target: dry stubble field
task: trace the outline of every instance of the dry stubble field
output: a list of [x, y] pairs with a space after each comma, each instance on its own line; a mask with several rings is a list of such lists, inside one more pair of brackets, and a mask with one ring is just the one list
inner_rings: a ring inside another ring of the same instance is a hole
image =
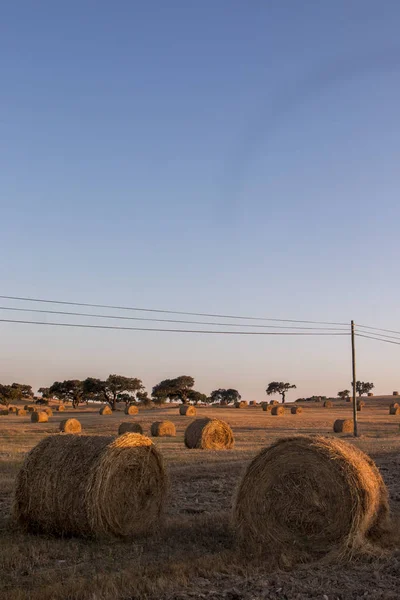
[[[233, 494], [246, 465], [261, 448], [279, 438], [298, 433], [332, 435], [332, 423], [337, 418], [351, 417], [351, 406], [345, 403], [328, 410], [319, 404], [305, 405], [302, 415], [273, 416], [259, 408], [198, 408], [198, 416], [213, 416], [227, 421], [233, 427], [236, 442], [234, 450], [216, 452], [185, 449], [183, 442], [184, 429], [193, 419], [179, 415], [177, 407], [140, 410], [139, 415], [127, 416], [119, 411], [110, 416], [100, 416], [97, 409], [78, 409], [54, 414], [47, 423], [32, 424], [29, 417], [0, 416], [0, 598], [4, 600], [52, 600], [67, 599], [86, 600], [133, 599], [164, 600], [198, 598], [235, 600], [278, 599], [392, 599], [400, 597], [400, 551], [394, 548], [389, 555], [377, 560], [359, 560], [347, 565], [308, 565], [289, 572], [276, 572], [268, 562], [258, 563], [240, 555], [235, 546], [229, 522]], [[139, 421], [148, 435], [152, 421], [170, 419], [177, 427], [177, 438], [154, 438], [163, 455], [171, 478], [165, 529], [156, 536], [139, 539], [134, 542], [84, 540], [75, 538], [62, 539], [24, 534], [14, 527], [9, 518], [15, 476], [26, 453], [43, 437], [58, 432], [59, 421], [72, 415], [80, 420], [85, 434], [116, 434], [119, 424], [127, 420]], [[395, 529], [399, 524], [400, 504], [399, 452], [400, 448], [400, 416], [388, 415], [389, 399], [368, 399], [366, 408], [359, 415], [361, 437], [355, 443], [376, 461], [389, 489]], [[345, 435], [341, 438], [353, 440]]]

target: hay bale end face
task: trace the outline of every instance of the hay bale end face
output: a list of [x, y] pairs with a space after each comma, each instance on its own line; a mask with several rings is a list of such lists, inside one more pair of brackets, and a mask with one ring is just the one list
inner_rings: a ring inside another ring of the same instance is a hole
[[43, 411], [35, 411], [31, 413], [31, 422], [35, 423], [39, 422], [40, 423], [44, 422], [48, 422], [48, 418], [49, 418], [47, 413]]
[[112, 410], [110, 406], [108, 405], [102, 406], [99, 412], [100, 415], [110, 415], [112, 414]]
[[176, 429], [174, 424], [170, 421], [158, 421], [151, 424], [151, 435], [154, 437], [176, 437]]
[[399, 408], [399, 406], [400, 406], [398, 402], [396, 402], [391, 404], [390, 403], [390, 408]]
[[196, 416], [197, 410], [196, 412], [196, 408], [192, 405], [182, 404], [179, 408], [179, 414], [185, 416]]
[[122, 423], [121, 423], [118, 429], [118, 435], [122, 435], [122, 434], [130, 432], [131, 433], [136, 433], [143, 434], [143, 430], [141, 425], [137, 422], [124, 422]]
[[27, 411], [21, 408], [22, 409], [17, 409], [16, 414], [18, 416], [25, 416], [27, 415]]
[[333, 431], [336, 433], [352, 433], [354, 428], [352, 419], [338, 419], [334, 421]]
[[160, 528], [167, 487], [167, 480], [162, 458], [150, 439], [139, 434], [128, 433], [119, 437], [74, 435], [49, 436], [42, 440], [27, 456], [17, 477], [13, 514], [16, 521], [28, 531], [59, 535], [104, 536], [133, 537]]
[[274, 559], [279, 566], [290, 567], [299, 562], [306, 562], [321, 559], [333, 560], [353, 556], [357, 551], [376, 550], [377, 539], [387, 530], [389, 522], [389, 511], [387, 490], [378, 470], [371, 459], [355, 447], [335, 438], [325, 438], [318, 436], [299, 436], [281, 440], [260, 452], [249, 465], [238, 490], [233, 511], [233, 523], [238, 540], [250, 553]]
[[227, 423], [218, 419], [213, 419], [206, 418], [193, 421], [186, 429], [184, 439], [186, 447], [192, 449], [207, 449], [214, 450], [231, 449], [234, 445], [234, 438], [232, 430]]
[[83, 430], [82, 429], [81, 423], [77, 419], [73, 418], [68, 418], [70, 419], [61, 420], [59, 428], [60, 432], [68, 433], [70, 434], [79, 433]]
[[285, 408], [281, 405], [273, 405], [271, 411], [271, 415], [278, 416], [283, 416], [285, 413]]
[[125, 406], [125, 414], [127, 415], [131, 415], [138, 414], [139, 410], [137, 406], [133, 404], [132, 404]]
[[272, 409], [272, 405], [269, 404], [265, 402], [262, 405], [262, 410], [266, 412], [270, 412]]
[[248, 405], [246, 401], [237, 401], [236, 403], [235, 401], [234, 407], [240, 409], [247, 408]]
[[300, 414], [304, 411], [303, 410], [301, 406], [294, 406], [292, 407], [291, 408], [291, 414]]
[[324, 402], [323, 405], [326, 408], [333, 408], [333, 402], [329, 400], [328, 400]]
[[65, 409], [64, 405], [58, 405], [56, 408], [56, 409], [58, 412], [62, 412], [66, 410]]
[[390, 407], [389, 412], [390, 415], [400, 415], [400, 407]]

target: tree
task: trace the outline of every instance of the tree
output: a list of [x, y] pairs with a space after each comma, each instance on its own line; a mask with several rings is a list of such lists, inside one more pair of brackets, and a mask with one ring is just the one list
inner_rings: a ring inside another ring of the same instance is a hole
[[369, 392], [374, 388], [374, 384], [370, 382], [368, 382], [356, 381], [356, 392], [358, 393], [360, 397], [364, 394], [368, 393]]
[[47, 398], [51, 397], [49, 389], [51, 388], [47, 387], [42, 387], [38, 389], [38, 393], [41, 393], [43, 398]]
[[7, 406], [8, 406], [10, 402], [12, 399], [11, 387], [10, 385], [6, 385], [0, 384], [0, 404]]
[[34, 394], [33, 393], [32, 386], [26, 384], [12, 383], [10, 387], [11, 389], [11, 394], [15, 400], [20, 400], [24, 398], [32, 398]]
[[212, 402], [226, 402], [227, 404], [231, 402], [237, 402], [241, 400], [241, 396], [237, 390], [230, 388], [228, 389], [221, 389], [215, 390], [211, 392], [210, 397]]
[[296, 385], [294, 384], [287, 383], [281, 382], [270, 382], [266, 390], [267, 395], [272, 395], [277, 393], [281, 395], [282, 397], [282, 403], [285, 403], [285, 399], [286, 393], [289, 389], [296, 389]]
[[77, 408], [79, 404], [83, 399], [83, 382], [79, 380], [65, 380], [62, 382], [55, 382], [50, 386], [49, 390], [49, 394], [63, 401], [72, 401], [72, 408]]
[[117, 401], [124, 401], [128, 403], [135, 400], [135, 394], [142, 391], [144, 387], [140, 379], [127, 377], [120, 375], [112, 374], [104, 381], [93, 378], [87, 378], [83, 383], [83, 391], [85, 396], [89, 396], [93, 399], [101, 399], [110, 404], [112, 410], [115, 410]]
[[348, 389], [341, 391], [340, 390], [337, 394], [337, 396], [343, 400], [344, 400], [349, 397], [350, 393], [350, 390], [346, 390]]
[[180, 401], [185, 404], [188, 400], [189, 394], [193, 387], [195, 382], [193, 377], [183, 375], [176, 378], [164, 380], [152, 388], [152, 396], [156, 403], [163, 403], [168, 399], [171, 401]]
[[136, 396], [137, 401], [148, 407], [151, 403], [151, 399], [148, 395], [148, 392], [145, 390], [141, 391], [138, 391], [136, 395]]
[[207, 403], [208, 397], [207, 399], [207, 395], [202, 393], [195, 390], [190, 390], [188, 393], [188, 400], [194, 404], [203, 403]]

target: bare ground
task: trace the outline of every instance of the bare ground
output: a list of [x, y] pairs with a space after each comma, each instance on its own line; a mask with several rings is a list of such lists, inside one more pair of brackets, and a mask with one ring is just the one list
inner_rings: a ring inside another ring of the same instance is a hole
[[[268, 562], [258, 563], [238, 553], [229, 524], [232, 497], [244, 468], [259, 449], [278, 438], [299, 433], [319, 433], [331, 436], [333, 420], [351, 415], [349, 404], [337, 404], [333, 410], [316, 404], [305, 407], [303, 414], [275, 417], [256, 408], [240, 409], [199, 409], [199, 416], [216, 416], [229, 422], [234, 429], [236, 445], [234, 450], [221, 452], [186, 450], [183, 444], [183, 431], [192, 418], [179, 416], [177, 408], [149, 409], [129, 417], [120, 412], [101, 417], [94, 408], [55, 414], [46, 424], [31, 424], [29, 417], [0, 416], [0, 598], [7, 600], [107, 600], [111, 599], [160, 600], [207, 598], [212, 600], [301, 599], [341, 600], [365, 598], [370, 600], [400, 598], [399, 551], [396, 547], [379, 559], [363, 559], [344, 565], [308, 565], [289, 572], [276, 571]], [[156, 536], [139, 539], [135, 543], [56, 538], [23, 534], [14, 527], [9, 517], [15, 476], [26, 452], [45, 436], [57, 432], [59, 421], [72, 414], [81, 420], [85, 434], [115, 434], [121, 421], [130, 420], [140, 421], [147, 433], [153, 421], [165, 418], [172, 420], [177, 428], [177, 438], [154, 439], [166, 459], [171, 481], [171, 489], [166, 508], [167, 516], [165, 529]], [[388, 414], [389, 399], [372, 399], [359, 415], [361, 436], [355, 443], [375, 459], [389, 489], [395, 529], [399, 530], [400, 500], [400, 480], [398, 476], [400, 463], [400, 417]]]

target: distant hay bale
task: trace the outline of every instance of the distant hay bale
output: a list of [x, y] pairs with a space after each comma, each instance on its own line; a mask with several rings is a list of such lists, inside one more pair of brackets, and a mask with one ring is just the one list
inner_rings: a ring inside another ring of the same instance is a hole
[[323, 404], [324, 407], [327, 408], [333, 408], [333, 402], [329, 400], [326, 400]]
[[35, 423], [40, 422], [48, 422], [48, 419], [49, 417], [47, 413], [43, 411], [35, 411], [31, 413], [31, 422]]
[[365, 401], [361, 399], [359, 399], [356, 401], [356, 405], [361, 407], [362, 408], [366, 405]]
[[279, 401], [275, 400], [270, 400], [269, 403], [272, 406], [278, 405], [279, 403]]
[[141, 425], [137, 422], [124, 422], [122, 423], [121, 423], [118, 429], [118, 435], [122, 435], [125, 433], [136, 433], [143, 434], [143, 430]]
[[393, 396], [398, 396], [399, 394], [399, 392], [397, 391], [393, 391]]
[[30, 413], [35, 411], [36, 410], [34, 406], [26, 405], [24, 408], [26, 411]]
[[60, 432], [62, 432], [70, 434], [79, 433], [82, 431], [82, 427], [80, 421], [74, 418], [67, 418], [69, 419], [62, 420], [60, 423], [59, 428]]
[[236, 401], [234, 405], [235, 408], [247, 408], [248, 405], [246, 401]]
[[204, 418], [193, 421], [186, 429], [184, 439], [186, 447], [192, 449], [208, 449], [212, 450], [231, 449], [234, 445], [234, 436], [231, 428], [224, 420]]
[[400, 407], [390, 407], [389, 412], [390, 415], [399, 415], [400, 413]]
[[335, 433], [352, 433], [354, 428], [353, 421], [352, 419], [336, 419], [334, 423], [333, 429]]
[[0, 415], [3, 416], [9, 415], [9, 411], [7, 409], [3, 409], [1, 410], [0, 411]]
[[346, 397], [346, 402], [351, 402], [352, 400], [352, 398], [350, 397]]
[[256, 406], [257, 404], [257, 402], [255, 401], [250, 401], [249, 404], [251, 406]]
[[51, 408], [50, 407], [45, 407], [43, 410], [49, 417], [53, 416], [53, 412]]
[[391, 404], [390, 403], [390, 408], [399, 408], [399, 406], [400, 406], [398, 402], [396, 402]]
[[357, 552], [375, 552], [381, 536], [388, 531], [389, 523], [388, 493], [377, 467], [369, 457], [353, 446], [335, 438], [326, 438], [319, 436], [299, 436], [280, 440], [271, 446], [262, 450], [249, 465], [237, 492], [233, 514], [233, 522], [239, 543], [249, 552], [272, 558], [277, 565], [287, 568], [299, 562], [313, 561], [323, 558], [328, 561], [349, 558]]
[[149, 438], [136, 433], [128, 433], [119, 437], [74, 435], [49, 436], [42, 440], [27, 456], [17, 477], [13, 514], [16, 521], [28, 531], [59, 535], [102, 536], [116, 536], [130, 538], [159, 528], [166, 497], [167, 482], [162, 457]]
[[285, 408], [281, 405], [273, 405], [271, 411], [271, 415], [277, 416], [281, 416], [285, 414]]
[[369, 396], [367, 397], [372, 397], [375, 395], [371, 392], [370, 391], [367, 395]]
[[56, 407], [56, 411], [60, 412], [65, 411], [65, 409], [64, 405], [59, 405]]
[[271, 405], [266, 402], [265, 402], [263, 403], [262, 404], [262, 410], [266, 412], [270, 412], [272, 409], [272, 405]]
[[27, 411], [21, 408], [19, 409], [17, 409], [16, 414], [18, 416], [25, 416], [27, 415]]
[[294, 406], [292, 407], [291, 408], [291, 414], [301, 414], [303, 412], [303, 408], [300, 406]]
[[17, 407], [10, 405], [8, 407], [8, 412], [11, 413], [16, 413], [17, 409]]
[[110, 415], [112, 414], [112, 410], [110, 406], [108, 404], [100, 408], [99, 414], [102, 415]]
[[170, 421], [158, 421], [151, 424], [151, 435], [154, 437], [176, 437], [176, 428], [174, 424]]
[[139, 410], [137, 406], [133, 404], [130, 404], [125, 407], [125, 414], [127, 415], [131, 415], [138, 414]]
[[182, 404], [179, 408], [179, 413], [180, 415], [189, 416], [196, 416], [197, 410], [196, 412], [196, 408], [192, 405]]

